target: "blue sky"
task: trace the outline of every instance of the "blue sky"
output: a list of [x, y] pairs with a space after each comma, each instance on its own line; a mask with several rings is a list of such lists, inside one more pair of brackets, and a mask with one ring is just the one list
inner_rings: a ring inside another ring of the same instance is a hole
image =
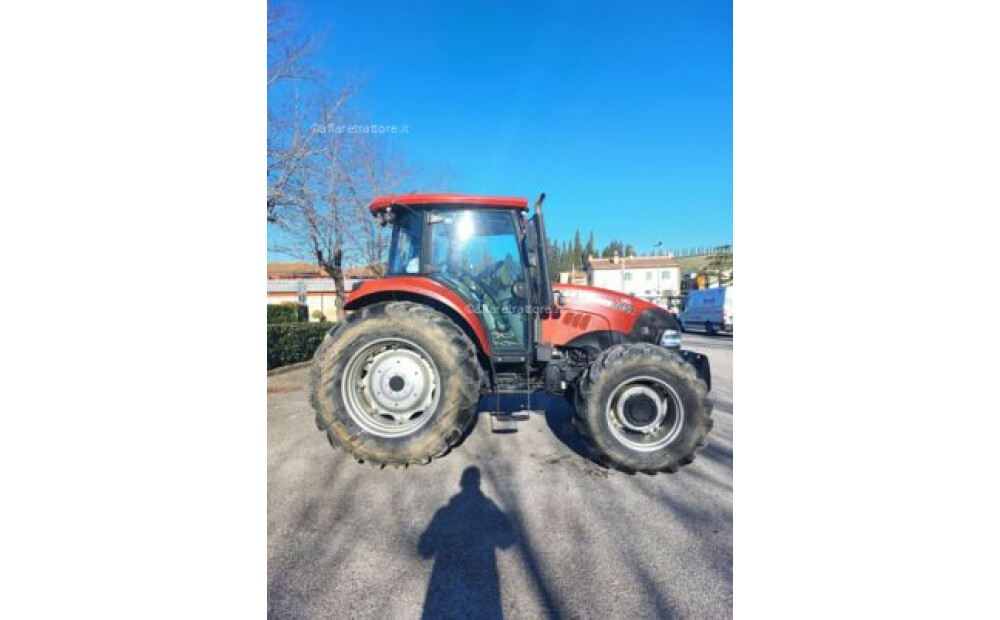
[[[317, 62], [333, 82], [347, 75], [363, 75], [366, 84], [357, 102], [373, 123], [407, 125], [410, 133], [392, 138], [394, 148], [423, 170], [428, 184], [445, 179], [449, 191], [533, 197], [545, 190], [549, 236], [568, 241], [578, 226], [584, 239], [592, 228], [599, 246], [616, 237], [635, 245], [638, 251], [649, 251], [658, 240], [670, 248], [732, 241], [732, 2], [693, 0], [684, 2], [376, 2], [319, 1], [295, 3], [301, 27], [322, 37], [323, 46]], [[419, 182], [405, 191], [430, 190]]]

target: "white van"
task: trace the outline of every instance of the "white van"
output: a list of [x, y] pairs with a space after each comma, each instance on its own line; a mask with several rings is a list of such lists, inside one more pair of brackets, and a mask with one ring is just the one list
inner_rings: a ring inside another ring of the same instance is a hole
[[714, 334], [718, 332], [733, 333], [733, 286], [699, 290], [691, 291], [688, 296], [683, 310], [677, 318], [682, 331], [703, 331], [708, 334]]

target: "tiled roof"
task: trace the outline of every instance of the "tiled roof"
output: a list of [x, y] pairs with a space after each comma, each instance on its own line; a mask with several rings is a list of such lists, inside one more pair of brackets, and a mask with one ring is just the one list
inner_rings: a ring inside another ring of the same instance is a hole
[[282, 277], [292, 277], [296, 276], [305, 277], [326, 277], [325, 272], [315, 264], [302, 262], [269, 262], [267, 265], [267, 272], [269, 277], [277, 276]]
[[344, 277], [348, 279], [356, 279], [377, 278], [381, 275], [375, 271], [372, 267], [365, 266], [363, 267], [352, 267], [344, 270]]
[[[327, 273], [315, 264], [302, 262], [269, 262], [267, 273], [269, 279], [276, 278], [325, 278], [329, 277]], [[351, 279], [378, 278], [379, 274], [371, 267], [351, 267], [344, 270], [344, 278]]]
[[676, 267], [680, 267], [680, 263], [676, 259], [665, 256], [649, 256], [645, 257], [633, 257], [619, 258], [617, 263], [610, 258], [599, 258], [593, 257], [589, 259], [589, 264], [591, 268], [595, 270], [630, 269]]

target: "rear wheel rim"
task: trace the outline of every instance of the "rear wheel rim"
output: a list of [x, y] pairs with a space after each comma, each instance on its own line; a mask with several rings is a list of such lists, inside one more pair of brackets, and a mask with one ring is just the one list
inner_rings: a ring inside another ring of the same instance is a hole
[[409, 340], [397, 338], [386, 338], [367, 344], [351, 356], [345, 368], [341, 389], [347, 413], [356, 424], [370, 434], [388, 438], [398, 438], [413, 434], [429, 422], [437, 408], [440, 391], [439, 373], [433, 361], [421, 347]]
[[610, 431], [619, 442], [633, 450], [647, 452], [659, 450], [675, 441], [682, 431], [684, 423], [684, 407], [676, 390], [666, 382], [654, 377], [644, 376], [632, 379], [618, 386], [612, 393], [608, 401], [605, 414]]

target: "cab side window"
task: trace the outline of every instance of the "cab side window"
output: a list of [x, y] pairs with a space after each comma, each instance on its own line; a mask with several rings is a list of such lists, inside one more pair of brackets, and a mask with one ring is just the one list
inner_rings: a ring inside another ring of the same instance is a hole
[[422, 218], [416, 214], [405, 212], [397, 216], [399, 220], [398, 225], [394, 228], [388, 270], [389, 275], [410, 274], [420, 273], [420, 260], [422, 233]]

